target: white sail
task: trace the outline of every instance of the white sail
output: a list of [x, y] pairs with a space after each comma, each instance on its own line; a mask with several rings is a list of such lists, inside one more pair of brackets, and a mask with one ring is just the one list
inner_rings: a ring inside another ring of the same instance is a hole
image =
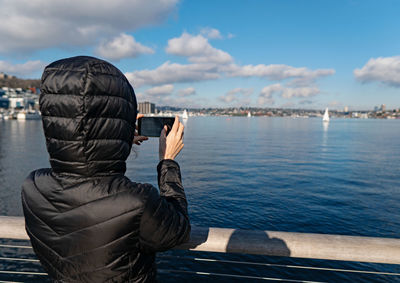
[[323, 116], [323, 121], [325, 122], [329, 122], [330, 119], [328, 109], [327, 107], [325, 110], [325, 112]]
[[250, 110], [247, 115], [247, 117], [251, 117], [252, 116]]
[[182, 119], [188, 119], [188, 114], [186, 108], [183, 112], [182, 117]]

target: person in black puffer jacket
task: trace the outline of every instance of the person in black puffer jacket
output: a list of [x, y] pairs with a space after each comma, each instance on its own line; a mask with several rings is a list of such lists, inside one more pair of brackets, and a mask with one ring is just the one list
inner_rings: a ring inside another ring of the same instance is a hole
[[51, 168], [36, 170], [29, 175], [22, 186], [22, 201], [27, 231], [37, 257], [54, 282], [156, 282], [155, 252], [166, 250], [189, 240], [190, 228], [186, 198], [182, 184], [179, 165], [173, 160], [182, 148], [183, 126], [177, 118], [171, 132], [166, 136], [164, 128], [160, 138], [160, 162], [157, 167], [159, 191], [153, 185], [136, 183], [124, 176], [127, 158], [130, 153], [134, 139], [137, 105], [134, 90], [124, 75], [111, 64], [93, 57], [80, 56], [56, 61], [45, 68], [41, 83], [40, 107], [47, 148], [50, 156]]

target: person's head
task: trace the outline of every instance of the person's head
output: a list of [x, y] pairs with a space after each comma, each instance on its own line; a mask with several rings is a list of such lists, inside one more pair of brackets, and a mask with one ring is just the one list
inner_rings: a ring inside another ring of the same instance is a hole
[[57, 61], [52, 63], [45, 68], [41, 80], [40, 109], [42, 115], [43, 127], [52, 168], [55, 173], [66, 173], [87, 176], [105, 175], [125, 172], [126, 168], [125, 162], [131, 150], [137, 111], [137, 104], [134, 90], [124, 75], [113, 65], [105, 61], [93, 57], [83, 56], [78, 56]]

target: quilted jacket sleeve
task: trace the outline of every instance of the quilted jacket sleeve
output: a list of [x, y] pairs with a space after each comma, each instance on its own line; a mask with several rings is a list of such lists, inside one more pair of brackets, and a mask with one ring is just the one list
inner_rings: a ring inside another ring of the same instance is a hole
[[158, 177], [158, 182], [160, 191], [160, 195], [155, 188], [151, 191], [147, 201], [145, 207], [141, 220], [140, 229], [140, 243], [143, 250], [150, 252], [164, 251], [189, 240], [190, 230], [191, 229], [188, 215], [186, 198], [182, 184], [179, 164], [172, 160], [163, 160], [157, 165]]

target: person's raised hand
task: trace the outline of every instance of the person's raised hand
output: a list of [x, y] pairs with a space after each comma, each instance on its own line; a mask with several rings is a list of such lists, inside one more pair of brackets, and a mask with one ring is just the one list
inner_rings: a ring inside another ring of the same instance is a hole
[[167, 136], [167, 126], [164, 126], [160, 136], [159, 143], [159, 157], [160, 161], [164, 159], [170, 159], [174, 160], [176, 156], [177, 156], [184, 146], [183, 142], [184, 126], [179, 120], [179, 116], [176, 116], [174, 123], [170, 131]]
[[[134, 137], [133, 143], [137, 145], [140, 145], [143, 141], [148, 140], [148, 137], [144, 136], [139, 136], [138, 131], [138, 126], [139, 125], [135, 124], [135, 128]], [[142, 114], [138, 114], [136, 120], [137, 121], [141, 118], [145, 116]]]

